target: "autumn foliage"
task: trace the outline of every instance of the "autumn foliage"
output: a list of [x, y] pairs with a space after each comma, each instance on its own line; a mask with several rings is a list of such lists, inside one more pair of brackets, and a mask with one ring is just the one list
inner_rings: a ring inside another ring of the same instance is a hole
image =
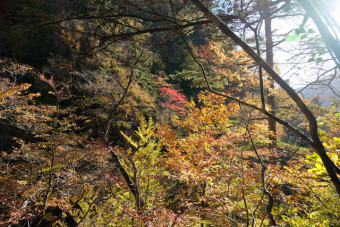
[[[0, 68], [0, 226], [246, 226], [340, 226], [340, 209], [339, 198], [320, 156], [305, 140], [310, 138], [308, 123], [295, 104], [280, 87], [269, 89], [268, 74], [263, 73], [263, 82], [259, 78], [259, 66], [242, 50], [216, 32], [188, 1], [125, 1], [74, 1], [63, 4], [49, 1], [6, 1], [0, 4], [0, 46], [11, 44], [7, 50], [1, 50]], [[330, 159], [335, 165], [340, 166], [339, 107], [335, 100], [330, 107], [323, 107], [303, 100], [312, 111], [318, 122], [319, 135]], [[262, 92], [274, 94], [278, 102], [276, 116], [282, 125], [278, 125], [276, 147], [270, 146], [267, 106], [261, 106], [266, 99]], [[249, 6], [252, 13], [258, 10], [254, 4], [250, 1]], [[238, 6], [235, 1], [235, 7], [230, 9], [231, 14]], [[225, 22], [233, 23], [224, 15]], [[14, 44], [14, 37], [21, 41]]]
[[164, 82], [160, 88], [159, 87], [159, 92], [161, 97], [163, 100], [162, 106], [163, 106], [177, 112], [182, 115], [185, 115], [186, 111], [184, 108], [186, 103], [187, 103], [186, 97], [177, 90], [173, 88], [170, 87]]

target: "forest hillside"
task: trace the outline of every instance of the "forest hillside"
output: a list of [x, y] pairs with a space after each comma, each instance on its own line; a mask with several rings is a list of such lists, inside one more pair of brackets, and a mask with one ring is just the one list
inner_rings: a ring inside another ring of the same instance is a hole
[[[340, 226], [340, 134], [339, 91], [333, 88], [338, 86], [340, 65], [340, 27], [333, 15], [340, 5], [333, 0], [93, 0], [2, 0], [0, 4], [0, 226], [252, 226]], [[297, 77], [294, 70], [314, 77], [314, 84], [322, 85], [329, 95], [326, 106], [322, 106], [319, 97], [305, 97], [289, 84]], [[289, 62], [275, 62], [278, 53], [289, 45], [296, 47]], [[290, 65], [292, 73], [283, 77], [279, 72], [283, 64]], [[291, 28], [290, 32], [282, 33], [279, 21], [285, 20]]]

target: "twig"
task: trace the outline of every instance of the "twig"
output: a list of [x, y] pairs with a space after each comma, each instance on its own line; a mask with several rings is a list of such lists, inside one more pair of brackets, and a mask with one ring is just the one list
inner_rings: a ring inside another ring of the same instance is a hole
[[[270, 224], [275, 226], [276, 224], [274, 217], [271, 212], [274, 204], [273, 196], [270, 193], [267, 187], [266, 182], [265, 176], [265, 172], [267, 168], [266, 164], [264, 163], [262, 158], [259, 154], [253, 140], [249, 129], [248, 124], [246, 120], [242, 114], [245, 125], [247, 133], [252, 145], [254, 151], [260, 162], [262, 168], [261, 175], [262, 182], [263, 186], [263, 190], [264, 194], [266, 194], [268, 198], [268, 203], [266, 209], [267, 214], [270, 220]], [[241, 105], [239, 105], [240, 107], [241, 113], [243, 113], [243, 111]]]

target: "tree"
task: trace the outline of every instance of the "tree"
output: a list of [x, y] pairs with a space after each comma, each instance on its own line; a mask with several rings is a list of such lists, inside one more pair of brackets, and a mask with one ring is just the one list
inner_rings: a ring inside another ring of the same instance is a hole
[[311, 136], [311, 140], [306, 136], [298, 131], [292, 128], [288, 123], [281, 120], [269, 113], [265, 110], [255, 107], [256, 109], [273, 118], [278, 122], [284, 125], [289, 127], [302, 137], [317, 151], [320, 156], [335, 187], [340, 196], [340, 181], [336, 173], [340, 173], [340, 169], [333, 162], [328, 156], [324, 147], [322, 144], [318, 134], [318, 129], [317, 122], [313, 114], [293, 89], [274, 71], [270, 65], [263, 60], [251, 47], [244, 42], [234, 33], [229, 29], [229, 27], [207, 8], [201, 1], [197, 0], [192, 0], [193, 4], [195, 4], [205, 16], [211, 20], [222, 32], [233, 40], [236, 44], [241, 46], [256, 62], [258, 64], [265, 69], [270, 76], [285, 90], [296, 104], [307, 119], [309, 123], [309, 128]]
[[[331, 108], [324, 108], [301, 98], [273, 69], [274, 47], [282, 42], [305, 41], [312, 45], [303, 56], [313, 62], [327, 67], [326, 52], [320, 35], [307, 27], [307, 16], [301, 16], [302, 21], [293, 35], [288, 32], [277, 37], [271, 27], [272, 18], [289, 16], [286, 12], [305, 15], [295, 1], [253, 1], [169, 0], [165, 1], [135, 0], [110, 1], [78, 0], [66, 2], [62, 1], [5, 2], [0, 8], [5, 23], [1, 27], [1, 45], [14, 44], [24, 48], [1, 49], [1, 56], [14, 57], [18, 62], [1, 58], [0, 103], [0, 118], [2, 142], [0, 157], [0, 209], [1, 225], [67, 226], [146, 225], [150, 226], [263, 225], [339, 225], [338, 128], [340, 116], [335, 101]], [[330, 19], [320, 7], [316, 9], [313, 2], [313, 7], [331, 32]], [[268, 119], [277, 124], [276, 130], [268, 127]], [[272, 108], [272, 93], [280, 102]], [[268, 64], [262, 60], [266, 48]], [[277, 149], [270, 149], [275, 138]], [[34, 38], [38, 33], [48, 38]], [[294, 12], [288, 9], [296, 5]], [[21, 64], [27, 62], [36, 67]], [[14, 42], [9, 37], [18, 37]]]
[[[238, 112], [238, 108], [236, 103], [225, 104], [224, 99], [214, 94], [205, 92], [201, 92], [198, 96], [200, 107], [192, 100], [187, 103], [187, 107], [188, 111], [186, 116], [175, 116], [173, 120], [173, 127], [163, 123], [158, 126], [157, 134], [160, 138], [166, 150], [166, 160], [169, 167], [168, 173], [168, 177], [171, 182], [177, 182], [171, 193], [171, 206], [173, 210], [181, 210], [182, 215], [184, 215], [193, 222], [211, 221], [218, 224], [227, 223], [231, 223], [234, 212], [242, 210], [242, 208], [236, 205], [239, 201], [240, 197], [238, 195], [239, 190], [238, 179], [242, 179], [241, 174], [236, 174], [240, 169], [240, 164], [238, 159], [233, 156], [238, 156], [235, 151], [233, 153], [233, 142], [237, 141], [240, 135], [237, 131], [232, 129], [233, 125], [230, 118]], [[236, 206], [237, 208], [229, 210], [226, 215], [222, 215], [225, 211], [223, 207], [228, 205], [231, 207]], [[227, 188], [222, 188], [224, 184], [228, 184]], [[224, 201], [222, 197], [226, 197], [229, 201]], [[195, 220], [198, 215], [201, 219]], [[232, 166], [229, 162], [234, 162]]]
[[[106, 184], [105, 178], [89, 183], [84, 178], [95, 175], [95, 170], [103, 173], [101, 167], [105, 168], [105, 162], [108, 158], [108, 151], [99, 145], [97, 140], [89, 140], [88, 135], [78, 133], [83, 129], [80, 125], [90, 121], [84, 116], [74, 114], [75, 108], [62, 108], [60, 103], [70, 98], [67, 93], [65, 87], [37, 72], [34, 68], [16, 63], [8, 59], [1, 62], [8, 66], [3, 68], [2, 75], [11, 74], [12, 79], [20, 77], [27, 73], [44, 83], [50, 86], [50, 94], [56, 98], [55, 105], [37, 104], [35, 99], [41, 95], [27, 91], [30, 85], [25, 83], [19, 84], [15, 80], [11, 82], [7, 79], [1, 80], [1, 86], [3, 90], [0, 95], [1, 111], [1, 124], [6, 127], [6, 124], [11, 124], [26, 131], [28, 135], [26, 138], [20, 138], [20, 134], [16, 139], [16, 147], [8, 151], [3, 151], [1, 155], [1, 187], [2, 224], [6, 225], [11, 224], [25, 223], [26, 219], [35, 225], [40, 226], [65, 222], [69, 225], [80, 223], [82, 218], [74, 217], [72, 212], [89, 204], [91, 209], [92, 205], [83, 195], [94, 193], [96, 198], [95, 203], [101, 202], [100, 193], [107, 191], [105, 187], [95, 190], [96, 184], [100, 182]], [[72, 194], [67, 193], [72, 187]], [[88, 162], [92, 165], [87, 166]]]
[[[326, 9], [329, 3], [322, 1], [320, 3], [316, 2], [314, 4], [308, 0], [298, 0], [299, 4], [306, 10], [307, 16], [311, 17], [318, 29], [331, 55], [336, 55], [332, 58], [339, 69], [340, 65], [340, 55], [339, 38], [337, 38], [337, 34], [340, 30], [339, 25], [335, 24], [331, 17], [327, 13]], [[335, 1], [331, 1], [330, 5], [335, 4]], [[333, 30], [333, 35], [332, 33], [330, 30]]]
[[[265, 4], [264, 16], [265, 26], [266, 48], [266, 60], [271, 67], [275, 66], [274, 65], [273, 49], [272, 30], [271, 25], [272, 21], [271, 16], [271, 12], [270, 5], [271, 1], [267, 1]], [[270, 77], [269, 82], [270, 80], [269, 90], [270, 90], [267, 98], [270, 110], [270, 113], [275, 116], [276, 111], [275, 108], [275, 98], [274, 93], [275, 85], [274, 87], [274, 82]], [[277, 146], [276, 145], [276, 136], [277, 132], [276, 127], [276, 121], [269, 117], [268, 120], [269, 130], [271, 142], [273, 147]]]

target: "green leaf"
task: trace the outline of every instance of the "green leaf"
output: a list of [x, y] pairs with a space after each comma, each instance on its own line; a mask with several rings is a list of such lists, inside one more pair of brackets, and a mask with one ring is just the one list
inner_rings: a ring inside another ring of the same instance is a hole
[[300, 39], [301, 39], [301, 40], [306, 38], [307, 36], [307, 34], [303, 34]]
[[315, 33], [315, 30], [311, 28], [309, 28], [307, 32], [310, 33]]
[[288, 35], [285, 39], [285, 41], [289, 42], [290, 41], [296, 41], [298, 39], [298, 35], [295, 33], [291, 35]]
[[316, 59], [317, 63], [319, 63], [323, 62], [323, 59], [324, 58], [320, 57]]

